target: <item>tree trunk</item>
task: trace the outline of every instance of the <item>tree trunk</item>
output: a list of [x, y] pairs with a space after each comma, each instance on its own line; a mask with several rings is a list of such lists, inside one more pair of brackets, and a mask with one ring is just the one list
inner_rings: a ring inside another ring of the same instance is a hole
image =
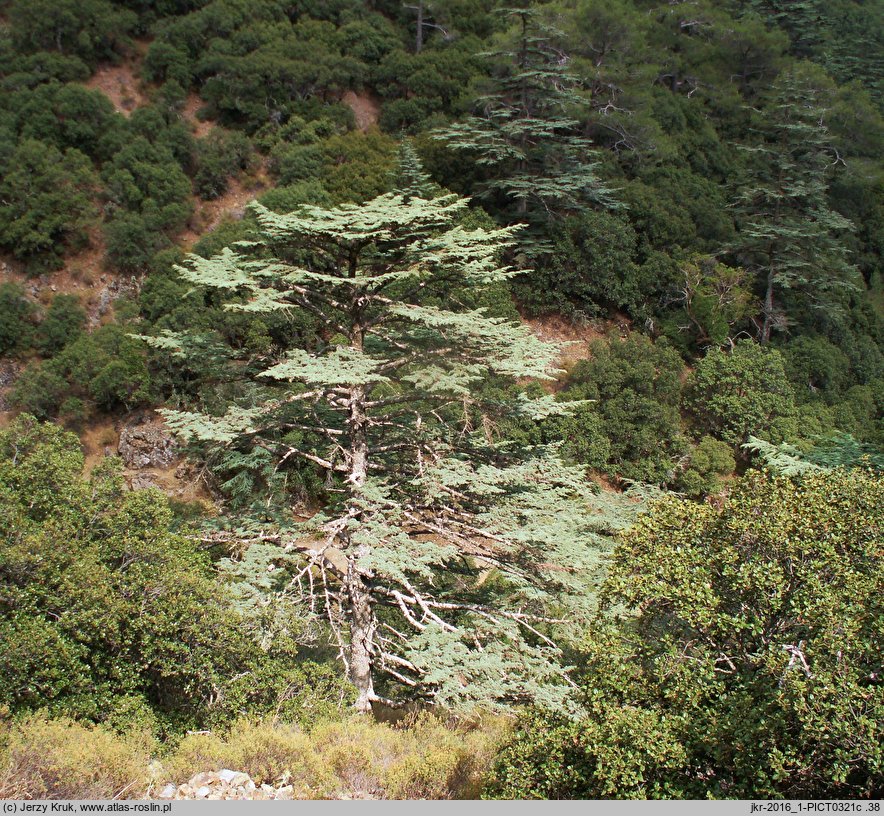
[[424, 16], [424, 5], [422, 0], [418, 0], [417, 9], [417, 24], [415, 46], [415, 52], [419, 54], [422, 50], [423, 42]]
[[[345, 588], [349, 600], [350, 612], [350, 678], [357, 690], [358, 696], [354, 706], [361, 714], [371, 712], [371, 703], [375, 696], [372, 669], [374, 646], [373, 640], [377, 625], [370, 596], [358, 566], [359, 559], [367, 553], [364, 545], [348, 551], [348, 564]], [[367, 417], [365, 404], [366, 400], [366, 390], [364, 385], [357, 385], [350, 388], [348, 421], [350, 440], [350, 459], [347, 479], [352, 496], [359, 493], [366, 479], [368, 466]], [[363, 344], [363, 331], [358, 318], [351, 337], [351, 346], [361, 351]]]
[[760, 340], [761, 344], [767, 344], [770, 338], [772, 327], [774, 307], [774, 295], [773, 291], [774, 285], [774, 274], [772, 268], [768, 272], [766, 289], [763, 308], [763, 321]]
[[374, 646], [373, 640], [377, 625], [368, 592], [356, 566], [356, 557], [350, 559], [346, 581], [346, 590], [349, 598], [351, 618], [350, 651], [350, 678], [357, 690], [358, 695], [354, 707], [359, 713], [370, 713], [372, 701], [375, 697], [372, 668]]
[[366, 478], [368, 465], [367, 434], [366, 430], [367, 419], [365, 409], [365, 390], [363, 386], [355, 386], [350, 390], [349, 411], [350, 453], [350, 465], [347, 480], [354, 488], [361, 488]]

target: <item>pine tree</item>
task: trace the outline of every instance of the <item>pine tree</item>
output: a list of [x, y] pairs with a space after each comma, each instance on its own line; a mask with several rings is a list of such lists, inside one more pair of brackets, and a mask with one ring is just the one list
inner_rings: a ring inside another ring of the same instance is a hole
[[435, 138], [444, 142], [452, 149], [472, 154], [477, 164], [487, 169], [488, 177], [477, 192], [480, 197], [502, 200], [498, 207], [510, 222], [527, 222], [530, 228], [522, 240], [536, 253], [543, 250], [542, 227], [550, 218], [576, 210], [591, 203], [610, 207], [616, 204], [612, 190], [599, 178], [591, 141], [579, 135], [579, 122], [569, 115], [569, 111], [586, 105], [577, 92], [579, 80], [567, 70], [568, 56], [554, 47], [550, 34], [539, 23], [536, 11], [528, 8], [504, 9], [505, 14], [515, 19], [519, 29], [509, 47], [485, 55], [502, 66], [489, 93], [476, 100], [474, 115], [435, 134]]
[[764, 112], [765, 118], [759, 129], [760, 143], [743, 148], [748, 153], [747, 171], [736, 200], [739, 231], [735, 250], [743, 265], [757, 274], [763, 295], [763, 304], [759, 337], [762, 342], [768, 342], [774, 329], [786, 327], [787, 319], [780, 307], [779, 300], [784, 290], [794, 290], [811, 299], [815, 306], [830, 307], [834, 305], [833, 291], [852, 287], [853, 269], [848, 262], [846, 250], [838, 235], [852, 228], [851, 223], [828, 205], [827, 198], [829, 173], [836, 156], [824, 121], [825, 111], [820, 102], [820, 93], [805, 79], [794, 74], [786, 74], [777, 81], [771, 102]]
[[[514, 270], [498, 265], [501, 252], [513, 242], [516, 228], [466, 230], [456, 222], [468, 201], [448, 194], [430, 200], [388, 193], [368, 202], [329, 210], [309, 205], [284, 216], [253, 203], [262, 238], [208, 259], [192, 256], [179, 272], [190, 283], [236, 294], [228, 308], [284, 314], [305, 310], [319, 317], [327, 339], [322, 347], [295, 350], [245, 367], [260, 398], [217, 415], [165, 410], [168, 425], [184, 436], [242, 451], [269, 450], [280, 474], [302, 459], [327, 475], [331, 500], [325, 509], [305, 523], [283, 522], [269, 529], [239, 518], [233, 535], [249, 546], [245, 559], [232, 567], [250, 578], [258, 594], [285, 591], [331, 623], [363, 711], [382, 698], [380, 675], [393, 680], [393, 686], [449, 706], [463, 699], [498, 701], [539, 699], [563, 705], [570, 685], [553, 638], [550, 604], [554, 601], [557, 615], [587, 612], [605, 534], [622, 514], [590, 491], [582, 471], [564, 466], [550, 447], [520, 448], [494, 438], [495, 416], [539, 421], [566, 408], [550, 396], [481, 403], [476, 387], [488, 376], [549, 378], [556, 351], [520, 324], [486, 316], [482, 310], [454, 311], [447, 296], [452, 286], [482, 287], [511, 277]], [[166, 334], [150, 342], [171, 350], [186, 348], [184, 338]], [[292, 262], [307, 250], [308, 263]]]

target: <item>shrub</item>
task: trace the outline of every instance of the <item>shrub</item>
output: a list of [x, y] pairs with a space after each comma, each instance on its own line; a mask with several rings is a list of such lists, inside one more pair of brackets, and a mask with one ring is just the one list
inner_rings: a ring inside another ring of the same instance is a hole
[[[259, 719], [269, 712], [273, 712], [274, 720], [307, 728], [318, 722], [340, 719], [355, 699], [355, 690], [342, 676], [339, 666], [333, 662], [319, 663], [308, 660], [293, 661], [288, 649], [278, 649], [254, 662], [249, 671], [231, 679], [226, 683], [223, 698], [214, 705], [209, 715], [209, 723], [222, 727], [231, 720], [249, 715]], [[286, 621], [287, 628], [294, 629], [300, 625], [297, 617]]]
[[677, 489], [693, 497], [716, 492], [722, 488], [721, 477], [734, 473], [736, 465], [732, 450], [728, 444], [705, 435], [690, 452], [687, 467], [679, 476], [676, 485]]
[[550, 227], [553, 252], [541, 260], [537, 270], [519, 288], [532, 307], [539, 311], [561, 310], [589, 315], [599, 312], [599, 307], [624, 309], [633, 314], [650, 293], [642, 288], [638, 266], [635, 262], [636, 235], [629, 223], [619, 216], [608, 212], [587, 210], [578, 216], [567, 218]]
[[190, 88], [192, 77], [192, 66], [186, 51], [160, 39], [152, 42], [145, 56], [142, 69], [142, 76], [148, 82], [159, 84], [170, 82], [176, 82], [182, 88]]
[[[573, 417], [559, 421], [559, 426], [567, 441], [567, 450], [578, 460], [630, 479], [658, 482], [666, 481], [673, 466], [673, 458], [681, 453], [684, 447], [679, 409], [681, 391], [680, 376], [683, 366], [680, 356], [664, 341], [653, 342], [643, 335], [634, 332], [624, 343], [617, 337], [592, 343], [592, 358], [578, 363], [571, 372], [562, 397], [569, 400], [593, 400], [592, 404], [578, 409]], [[599, 418], [595, 423], [588, 418], [591, 413]], [[607, 461], [600, 465], [600, 458], [606, 455]]]
[[57, 366], [52, 363], [31, 363], [22, 373], [15, 383], [10, 396], [10, 403], [17, 408], [40, 419], [46, 419], [56, 415], [61, 404], [69, 390], [68, 382], [57, 370]]
[[154, 255], [169, 246], [170, 242], [164, 234], [153, 230], [144, 217], [137, 213], [120, 212], [104, 224], [104, 232], [108, 260], [116, 268], [125, 272], [138, 272], [147, 267]]
[[689, 382], [686, 402], [702, 429], [732, 445], [741, 445], [751, 434], [778, 442], [786, 435], [796, 433], [797, 427], [783, 420], [790, 420], [796, 415], [792, 387], [786, 375], [783, 357], [778, 351], [745, 340], [737, 343], [731, 353], [713, 347], [698, 364]]
[[880, 729], [884, 708], [879, 676], [881, 636], [881, 505], [884, 500], [884, 481], [867, 471], [838, 469], [791, 479], [755, 472], [716, 505], [665, 498], [621, 537], [603, 593], [603, 611], [588, 631], [581, 663], [583, 714], [573, 718], [538, 713], [523, 716], [502, 755], [491, 794], [506, 797], [557, 798], [880, 798], [884, 768]]
[[27, 52], [56, 50], [62, 53], [73, 54], [92, 65], [103, 59], [113, 59], [118, 48], [127, 40], [126, 33], [135, 27], [137, 16], [133, 11], [119, 8], [107, 0], [14, 0], [9, 6], [12, 37], [18, 51]]
[[550, 429], [554, 437], [563, 441], [563, 454], [575, 461], [597, 470], [605, 470], [611, 458], [611, 441], [605, 431], [605, 424], [596, 407], [592, 405], [575, 407], [569, 416], [550, 420]]
[[142, 215], [150, 230], [165, 231], [181, 229], [190, 213], [191, 184], [171, 148], [158, 141], [154, 144], [142, 135], [136, 135], [124, 144], [102, 170], [102, 175], [106, 185], [106, 194], [112, 207]]
[[341, 135], [334, 135], [322, 141], [308, 144], [280, 145], [274, 152], [274, 162], [281, 186], [288, 186], [310, 181], [319, 181], [332, 200], [337, 203], [362, 201], [387, 191], [396, 156], [396, 142], [390, 137], [375, 130], [367, 133], [354, 131]]
[[109, 133], [120, 127], [124, 119], [116, 113], [112, 103], [104, 93], [72, 83], [67, 84], [51, 83], [15, 93], [7, 103], [15, 112], [20, 140], [33, 139], [52, 144], [61, 151], [73, 148], [92, 158], [106, 159], [108, 154], [102, 149]]
[[205, 139], [201, 140], [198, 147], [197, 166], [194, 182], [196, 192], [202, 199], [215, 199], [226, 191], [230, 177], [247, 167], [252, 151], [251, 143], [243, 134], [234, 132], [226, 133], [215, 128]]
[[81, 334], [86, 323], [87, 315], [76, 295], [59, 294], [54, 297], [45, 317], [41, 323], [37, 332], [36, 348], [45, 356], [50, 356], [58, 352]]
[[67, 718], [50, 720], [41, 714], [33, 714], [15, 724], [11, 730], [0, 776], [6, 785], [24, 794], [21, 798], [42, 799], [99, 799], [144, 798], [149, 781], [150, 739], [146, 734], [131, 732], [124, 737], [102, 727], [87, 727]]
[[797, 398], [802, 401], [822, 398], [830, 403], [840, 398], [849, 384], [851, 363], [847, 356], [837, 347], [824, 337], [806, 335], [797, 338], [789, 343], [784, 350], [785, 364], [787, 373], [794, 386]]
[[67, 248], [83, 248], [88, 242], [88, 227], [96, 220], [97, 212], [91, 198], [98, 185], [89, 159], [76, 149], [69, 149], [63, 153], [53, 146], [34, 139], [26, 139], [19, 144], [7, 162], [0, 165], [0, 244], [26, 263], [35, 272], [58, 267]]
[[88, 406], [80, 399], [76, 397], [69, 397], [61, 403], [58, 413], [65, 427], [76, 430], [81, 429], [89, 414]]
[[23, 350], [29, 346], [33, 330], [32, 319], [34, 308], [33, 304], [27, 299], [23, 288], [17, 284], [10, 282], [0, 283], [0, 356]]
[[140, 343], [129, 336], [124, 329], [118, 326], [105, 326], [79, 339], [67, 347], [52, 362], [74, 388], [81, 389], [100, 409], [109, 410], [119, 407], [129, 410], [150, 402], [152, 396], [150, 376], [147, 369], [145, 353]]
[[216, 735], [191, 735], [182, 740], [174, 754], [163, 763], [166, 775], [179, 782], [200, 771], [230, 767], [249, 773], [257, 782], [285, 782], [294, 786], [296, 797], [317, 798], [341, 795], [368, 795], [392, 799], [425, 799], [476, 798], [506, 727], [503, 720], [486, 720], [478, 726], [447, 726], [432, 716], [421, 716], [409, 726], [393, 727], [365, 718], [352, 717], [340, 722], [319, 722], [308, 733], [289, 725], [244, 720], [234, 723], [224, 739]]
[[[260, 669], [265, 653], [256, 650], [247, 633], [248, 625], [216, 583], [207, 558], [188, 538], [172, 532], [173, 516], [164, 497], [155, 490], [125, 491], [113, 460], [107, 460], [87, 481], [80, 476], [84, 460], [76, 436], [23, 415], [0, 435], [0, 672], [0, 702], [16, 713], [45, 708], [54, 714], [93, 720], [145, 722], [146, 703], [169, 728], [192, 727], [209, 717], [213, 708], [205, 702], [213, 695], [223, 696], [231, 677]], [[275, 684], [263, 679], [271, 690], [255, 704], [272, 709], [278, 702], [272, 690], [283, 686], [282, 671]]]

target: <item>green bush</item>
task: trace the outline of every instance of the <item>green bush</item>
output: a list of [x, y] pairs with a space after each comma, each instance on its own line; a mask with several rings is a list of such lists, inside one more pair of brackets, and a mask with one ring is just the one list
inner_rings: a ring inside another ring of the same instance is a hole
[[841, 350], [824, 337], [806, 335], [797, 338], [789, 343], [783, 350], [787, 375], [795, 388], [796, 398], [803, 402], [821, 398], [830, 403], [840, 398], [850, 382], [851, 367], [850, 360]]
[[606, 432], [606, 425], [596, 406], [576, 406], [570, 416], [550, 421], [551, 436], [563, 442], [563, 454], [573, 460], [598, 470], [606, 470], [612, 457], [612, 443]]
[[79, 475], [83, 464], [78, 438], [52, 425], [41, 425], [25, 415], [0, 435], [0, 623], [4, 645], [0, 659], [0, 702], [17, 711], [42, 708], [99, 721], [118, 711], [123, 698], [141, 698], [169, 718], [206, 716], [206, 698], [227, 682], [228, 670], [252, 662], [242, 622], [219, 591], [203, 554], [190, 541], [169, 531], [172, 517], [165, 499], [156, 491], [124, 492], [121, 478], [107, 465], [88, 482]]
[[108, 261], [122, 272], [142, 272], [149, 264], [156, 253], [169, 247], [171, 242], [166, 235], [155, 230], [143, 215], [136, 213], [120, 213], [104, 223], [104, 234]]
[[728, 444], [705, 435], [695, 447], [691, 449], [686, 467], [679, 475], [675, 487], [690, 496], [699, 496], [721, 490], [723, 483], [721, 477], [732, 475], [737, 465], [732, 450]]
[[158, 85], [172, 81], [177, 83], [182, 88], [189, 88], [192, 81], [192, 63], [186, 51], [168, 42], [159, 39], [152, 43], [146, 54], [142, 67], [142, 76], [148, 82]]
[[745, 340], [737, 343], [730, 353], [713, 347], [698, 364], [688, 383], [686, 402], [701, 429], [732, 445], [740, 445], [751, 435], [777, 442], [788, 436], [793, 438], [799, 430], [794, 422], [795, 413], [794, 392], [786, 374], [783, 356], [779, 351]]
[[52, 83], [14, 93], [4, 102], [14, 114], [19, 140], [33, 139], [52, 144], [60, 151], [74, 149], [94, 159], [105, 160], [109, 155], [104, 149], [110, 135], [121, 128], [124, 119], [116, 113], [110, 100], [100, 91], [85, 88], [81, 85], [72, 83], [67, 84]]
[[34, 327], [32, 321], [35, 310], [34, 305], [27, 299], [23, 288], [17, 284], [10, 282], [0, 283], [0, 356], [27, 349], [30, 345]]
[[45, 356], [51, 356], [60, 351], [71, 342], [81, 335], [86, 322], [87, 316], [76, 295], [59, 294], [54, 297], [48, 310], [37, 331], [36, 348]]
[[30, 138], [19, 143], [6, 162], [0, 162], [0, 245], [28, 264], [30, 271], [38, 272], [60, 266], [66, 250], [84, 248], [88, 243], [88, 230], [98, 215], [92, 197], [98, 185], [89, 159], [74, 148], [63, 153], [53, 146]]
[[247, 167], [252, 153], [251, 143], [242, 133], [225, 133], [215, 129], [204, 139], [200, 141], [197, 153], [197, 168], [194, 178], [194, 184], [197, 194], [204, 199], [215, 199], [226, 191], [230, 177]]
[[549, 229], [554, 250], [540, 261], [536, 271], [518, 287], [533, 309], [539, 311], [562, 311], [587, 315], [597, 314], [601, 309], [615, 308], [635, 313], [650, 294], [635, 259], [637, 236], [629, 223], [615, 213], [588, 210], [579, 215], [559, 221]]
[[[569, 376], [561, 398], [569, 400], [591, 400], [593, 404], [577, 409], [574, 417], [560, 420], [556, 426], [566, 441], [566, 451], [577, 460], [598, 467], [614, 475], [641, 481], [666, 482], [670, 477], [675, 459], [685, 448], [679, 412], [683, 364], [679, 355], [664, 341], [653, 342], [643, 335], [633, 332], [625, 342], [613, 335], [606, 341], [596, 341], [591, 344], [591, 359], [576, 364]], [[607, 461], [603, 464], [599, 461], [604, 454]]]
[[877, 675], [883, 622], [880, 599], [882, 479], [867, 472], [835, 470], [793, 480], [755, 472], [715, 506], [668, 498], [639, 519], [616, 550], [603, 594], [604, 609], [587, 634], [580, 674], [582, 714], [571, 719], [535, 712], [523, 715], [501, 756], [489, 794], [509, 798], [801, 798], [824, 799], [881, 797], [884, 766], [879, 724], [884, 716], [884, 700]]
[[[302, 660], [290, 638], [275, 638], [272, 653], [258, 648], [252, 639], [262, 624], [240, 611], [217, 580], [203, 548], [179, 532], [167, 499], [155, 490], [126, 491], [114, 460], [106, 460], [87, 481], [81, 474], [84, 461], [77, 436], [23, 414], [0, 437], [0, 639], [0, 702], [15, 713], [46, 708], [50, 713], [106, 723], [122, 729], [138, 726], [168, 733], [205, 725], [222, 728], [237, 717], [270, 715], [307, 726], [320, 720], [338, 718], [353, 699], [336, 666]], [[292, 616], [283, 623], [291, 634], [301, 624]]]
[[281, 144], [274, 150], [273, 165], [281, 185], [288, 186], [311, 181], [319, 181], [331, 200], [336, 203], [363, 201], [387, 191], [396, 156], [396, 142], [390, 137], [375, 130], [367, 133], [352, 131], [343, 135], [333, 135], [320, 142], [290, 145]]
[[87, 400], [102, 410], [110, 411], [119, 408], [129, 410], [150, 403], [153, 397], [150, 378], [143, 350], [137, 342], [114, 331], [115, 327], [106, 327], [106, 331], [98, 331], [95, 337], [85, 334], [50, 360], [40, 363], [32, 363], [22, 374], [16, 382], [11, 395], [12, 403], [19, 409], [43, 419], [57, 415], [63, 402], [70, 398]]
[[8, 10], [14, 44], [20, 52], [50, 51], [56, 50], [62, 53], [74, 54], [93, 67], [100, 60], [114, 59], [119, 48], [128, 40], [126, 35], [135, 25], [138, 17], [131, 11], [122, 9], [107, 0], [13, 0]]
[[10, 395], [10, 400], [13, 406], [40, 419], [47, 419], [56, 415], [70, 389], [67, 380], [57, 372], [57, 366], [50, 363], [31, 363], [22, 373], [16, 381]]
[[190, 181], [184, 173], [170, 146], [159, 141], [153, 144], [141, 135], [128, 140], [102, 169], [111, 216], [104, 226], [108, 247], [108, 256], [113, 264], [127, 271], [137, 271], [145, 268], [158, 250], [166, 248], [170, 243], [168, 236], [183, 227], [192, 210]]

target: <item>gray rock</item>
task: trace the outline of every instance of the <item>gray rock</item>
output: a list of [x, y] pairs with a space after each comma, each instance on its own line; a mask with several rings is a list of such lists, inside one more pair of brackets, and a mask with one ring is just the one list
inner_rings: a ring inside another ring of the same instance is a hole
[[150, 467], [166, 468], [176, 459], [176, 443], [159, 419], [152, 419], [147, 421], [131, 423], [121, 430], [118, 451], [125, 464], [131, 468], [138, 469]]
[[111, 291], [106, 287], [101, 290], [98, 299], [97, 312], [100, 317], [106, 314], [110, 307], [111, 301]]

